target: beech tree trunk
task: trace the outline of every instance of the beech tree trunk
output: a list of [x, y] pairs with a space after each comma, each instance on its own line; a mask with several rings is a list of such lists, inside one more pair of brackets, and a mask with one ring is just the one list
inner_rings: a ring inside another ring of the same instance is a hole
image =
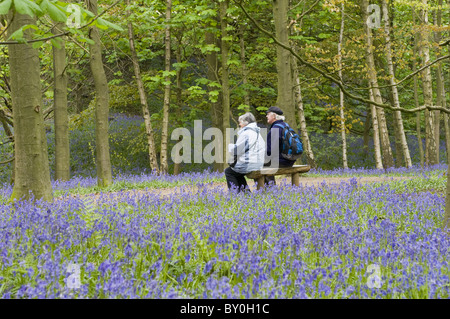
[[[109, 148], [108, 122], [109, 110], [109, 93], [107, 80], [102, 61], [101, 42], [98, 28], [94, 26], [89, 29], [90, 39], [94, 41], [94, 44], [90, 44], [90, 64], [96, 92], [95, 126], [96, 142], [96, 150], [97, 182], [99, 187], [105, 187], [112, 184], [112, 172]], [[89, 10], [97, 16], [98, 8], [97, 0], [87, 0]]]
[[[138, 88], [140, 100], [144, 121], [147, 140], [149, 157], [150, 167], [153, 172], [159, 173], [159, 169], [157, 160], [155, 143], [153, 130], [150, 117], [150, 113], [148, 108], [147, 97], [142, 79], [141, 74], [138, 58], [135, 47], [133, 26], [130, 17], [130, 12], [128, 9], [127, 13], [128, 21], [127, 25], [128, 27], [128, 32], [131, 54], [131, 58], [133, 63], [134, 71], [135, 76]], [[127, 5], [130, 6], [130, 0], [127, 0]]]
[[[293, 129], [297, 128], [297, 123], [295, 115], [295, 109], [293, 99], [293, 86], [290, 61], [291, 61], [291, 53], [280, 46], [276, 46], [277, 58], [276, 66], [277, 70], [277, 92], [278, 92], [276, 105], [283, 110], [287, 122]], [[282, 43], [289, 45], [288, 13], [289, 5], [289, 0], [273, 0], [273, 12], [275, 28], [276, 38]]]
[[[176, 103], [178, 110], [178, 112], [182, 112], [182, 103], [183, 105], [182, 96], [182, 80], [183, 68], [179, 67], [176, 71]], [[181, 31], [176, 38], [178, 43], [175, 53], [176, 53], [176, 59], [178, 64], [182, 64], [182, 43], [183, 31]], [[173, 174], [178, 175], [181, 171], [181, 162], [177, 159], [181, 155], [177, 152], [175, 156], [177, 157], [174, 161], [174, 165]], [[179, 116], [177, 122], [177, 127], [181, 127], [182, 122]], [[182, 140], [181, 135], [178, 142]]]
[[[228, 0], [225, 0], [220, 3], [221, 39], [221, 74], [222, 96], [222, 108], [223, 112], [222, 123], [222, 131], [225, 135], [227, 128], [230, 128], [230, 95], [229, 80], [228, 63], [229, 47], [230, 45], [227, 39], [228, 36], [227, 25], [228, 27], [227, 18]], [[222, 147], [223, 147], [224, 160], [226, 158], [225, 154], [227, 154], [227, 145], [231, 142], [228, 137], [226, 137]], [[223, 161], [222, 169], [225, 170], [228, 164], [226, 160]]]
[[[347, 154], [346, 130], [345, 120], [344, 107], [344, 93], [340, 89], [340, 124], [342, 143], [343, 167], [344, 169], [348, 169]], [[341, 23], [339, 39], [338, 46], [338, 75], [340, 80], [342, 81], [342, 46], [344, 30], [345, 20], [345, 7], [343, 2], [341, 5]]]
[[[373, 52], [372, 32], [367, 23], [364, 23], [364, 27], [366, 34], [366, 60], [368, 76], [373, 98], [376, 103], [382, 103], [382, 97], [378, 85], [377, 75]], [[377, 116], [380, 135], [380, 139], [382, 151], [382, 155], [384, 167], [386, 168], [394, 166], [394, 162], [392, 153], [384, 110], [379, 107], [376, 107]], [[367, 14], [368, 0], [362, 0], [362, 4], [361, 8], [363, 13], [363, 21], [367, 21]]]
[[[15, 179], [11, 200], [20, 199], [28, 199], [32, 197], [49, 201], [53, 199], [47, 148], [47, 139], [44, 126], [42, 97], [40, 73], [39, 50], [33, 48], [31, 44], [10, 44], [8, 47], [11, 82], [11, 91], [14, 129]], [[16, 12], [7, 34], [10, 35], [25, 25], [36, 25], [36, 19]], [[31, 30], [26, 30], [23, 35], [27, 39], [31, 39]]]
[[[400, 107], [398, 91], [396, 84], [392, 55], [391, 43], [390, 36], [390, 22], [387, 1], [383, 0], [382, 2], [384, 18], [385, 29], [386, 49], [386, 57], [388, 68], [389, 76], [390, 76], [389, 80], [391, 87], [392, 96], [394, 104], [394, 107]], [[398, 134], [399, 142], [401, 149], [396, 152], [401, 152], [406, 167], [411, 167], [412, 163], [409, 150], [406, 139], [402, 118], [400, 111], [394, 111], [394, 119]]]
[[[67, 88], [68, 78], [66, 71], [66, 58], [65, 41], [61, 37], [60, 48], [53, 46], [54, 83], [54, 114], [55, 136], [55, 179], [66, 181], [70, 179], [70, 150], [69, 145], [68, 112], [67, 96], [68, 92]], [[58, 34], [64, 25], [64, 24], [58, 22], [57, 29], [53, 32]]]

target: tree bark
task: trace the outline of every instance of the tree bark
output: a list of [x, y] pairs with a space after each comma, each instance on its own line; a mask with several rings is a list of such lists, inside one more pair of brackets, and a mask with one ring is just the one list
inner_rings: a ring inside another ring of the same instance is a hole
[[[112, 172], [109, 148], [108, 122], [109, 110], [109, 93], [107, 80], [102, 61], [101, 42], [98, 28], [94, 26], [89, 29], [90, 39], [94, 41], [94, 44], [90, 44], [90, 65], [94, 81], [96, 93], [96, 100], [95, 119], [96, 123], [95, 127], [96, 141], [96, 150], [97, 182], [99, 187], [105, 187], [112, 184]], [[97, 0], [87, 0], [89, 10], [97, 16], [98, 8]]]
[[[221, 37], [221, 74], [222, 96], [222, 107], [223, 111], [222, 124], [222, 131], [225, 135], [228, 127], [230, 129], [230, 97], [229, 78], [228, 63], [229, 47], [230, 45], [227, 39], [228, 36], [227, 25], [228, 27], [227, 18], [228, 0], [223, 0], [220, 4]], [[227, 146], [228, 142], [231, 142], [228, 137], [225, 138], [226, 142], [222, 144], [224, 157], [225, 159], [227, 152]], [[227, 165], [228, 165], [226, 160], [224, 160], [222, 166], [224, 171]]]
[[241, 24], [239, 28], [240, 46], [240, 55], [241, 63], [242, 77], [242, 81], [245, 93], [244, 94], [244, 104], [248, 106], [250, 106], [250, 95], [247, 87], [248, 85], [248, 70], [246, 61], [246, 57], [245, 46], [244, 37], [245, 25]]
[[[386, 52], [386, 57], [388, 68], [389, 76], [389, 80], [391, 87], [392, 96], [394, 104], [394, 107], [400, 107], [398, 92], [396, 84], [393, 62], [390, 35], [390, 25], [388, 8], [386, 0], [382, 0], [385, 28]], [[406, 167], [408, 168], [412, 166], [412, 163], [404, 129], [402, 117], [400, 111], [394, 111], [394, 119], [398, 134], [399, 142], [401, 149], [396, 152], [401, 152]]]
[[298, 73], [297, 59], [292, 56], [292, 66], [293, 74], [296, 84], [295, 89], [297, 106], [298, 116], [300, 124], [300, 131], [304, 148], [308, 163], [312, 168], [316, 168], [317, 166], [308, 133], [304, 111], [304, 109], [301, 89], [300, 80]]
[[[214, 82], [221, 83], [218, 73], [219, 65], [218, 55], [215, 51], [211, 51], [206, 54], [207, 72], [207, 77], [209, 81]], [[212, 121], [212, 126], [218, 128], [222, 128], [223, 124], [222, 95], [222, 93], [220, 93], [216, 102], [211, 102], [211, 106], [210, 110]], [[212, 32], [205, 32], [205, 41], [206, 45], [211, 45], [220, 46], [215, 36]], [[223, 172], [224, 168], [223, 163], [215, 162], [213, 164], [213, 170], [216, 171]], [[215, 144], [216, 150], [220, 149], [223, 146]], [[225, 134], [224, 130], [222, 134]], [[216, 139], [215, 142], [219, 142]], [[211, 90], [213, 88], [208, 88]]]
[[[437, 105], [441, 106], [446, 108], [446, 103], [445, 82], [443, 74], [442, 65], [441, 61], [437, 65], [436, 75]], [[440, 112], [435, 110], [435, 126], [436, 146], [437, 158], [439, 162], [440, 130]], [[434, 22], [438, 29], [441, 27], [442, 13], [441, 9], [438, 6], [437, 12], [435, 11], [436, 16]], [[446, 137], [446, 145], [448, 146], [449, 140], [447, 138], [450, 134], [448, 131], [448, 114], [444, 113], [444, 126]], [[440, 43], [442, 39], [441, 31], [437, 31], [435, 34], [435, 42]], [[442, 49], [443, 48], [439, 47], [437, 53], [437, 58], [442, 57]], [[442, 0], [439, 0], [439, 6], [442, 6]], [[450, 163], [448, 159], [446, 163]], [[447, 155], [448, 153], [448, 147], [447, 148]]]
[[[277, 71], [277, 92], [278, 92], [276, 105], [283, 110], [286, 120], [285, 120], [293, 129], [297, 128], [297, 123], [295, 115], [295, 109], [293, 99], [293, 86], [290, 61], [291, 61], [291, 55], [289, 51], [279, 46], [276, 47], [277, 57], [276, 65]], [[289, 0], [273, 0], [273, 12], [275, 28], [276, 38], [282, 43], [289, 45], [288, 12], [289, 4]]]
[[[346, 130], [345, 120], [344, 107], [344, 93], [340, 89], [340, 124], [342, 143], [343, 167], [344, 169], [348, 169], [347, 154]], [[338, 75], [340, 80], [342, 81], [342, 47], [344, 31], [345, 21], [345, 6], [343, 2], [341, 5], [341, 23], [339, 39], [338, 46]]]
[[[33, 196], [37, 199], [42, 199], [49, 202], [53, 199], [47, 148], [47, 139], [44, 126], [42, 97], [40, 73], [39, 51], [32, 48], [32, 44], [10, 44], [8, 48], [11, 79], [11, 91], [14, 129], [15, 179], [11, 200], [20, 199], [29, 199]], [[9, 36], [24, 25], [36, 25], [36, 19], [29, 16], [16, 13], [8, 31]], [[31, 39], [31, 31], [27, 29], [24, 33], [25, 39]]]
[[[150, 114], [147, 101], [147, 96], [142, 79], [141, 74], [138, 58], [136, 51], [134, 37], [133, 25], [130, 19], [130, 12], [128, 9], [127, 13], [128, 23], [127, 22], [132, 63], [133, 61], [134, 72], [138, 88], [141, 106], [144, 120], [145, 128], [147, 139], [150, 167], [153, 172], [159, 173], [159, 169], [157, 160], [155, 143], [153, 130], [151, 122]], [[131, 5], [130, 4], [130, 0], [127, 0], [127, 6]]]
[[[364, 23], [364, 27], [366, 34], [366, 61], [369, 80], [373, 98], [376, 103], [383, 103], [381, 93], [378, 87], [377, 73], [376, 70], [373, 52], [372, 32], [367, 23]], [[377, 116], [380, 133], [380, 139], [382, 151], [383, 164], [386, 168], [394, 166], [394, 162], [389, 137], [384, 110], [379, 107], [376, 107]], [[361, 8], [363, 13], [363, 21], [366, 21], [368, 16], [367, 14], [368, 0], [362, 0], [362, 4]]]
[[[65, 41], [61, 37], [60, 48], [53, 46], [54, 83], [54, 113], [55, 135], [55, 179], [66, 181], [70, 179], [70, 157], [68, 119], [67, 88], [68, 78], [66, 71], [66, 58]], [[65, 24], [59, 23], [56, 26], [57, 30], [53, 30], [55, 34], [60, 32]]]
[[[439, 161], [436, 155], [437, 143], [435, 135], [435, 129], [434, 125], [435, 123], [433, 114], [429, 110], [425, 110], [425, 126], [426, 142], [425, 163], [428, 165], [433, 165], [438, 164]], [[418, 46], [420, 55], [423, 59], [423, 65], [430, 63], [429, 42], [429, 32], [425, 29], [428, 24], [428, 13], [427, 9], [423, 9], [421, 12], [423, 23], [419, 32], [419, 42]], [[432, 83], [431, 68], [427, 68], [422, 71], [422, 80], [424, 101], [424, 105], [433, 105]], [[422, 0], [422, 4], [426, 7], [428, 0]]]
[[[383, 169], [383, 164], [381, 154], [380, 143], [378, 123], [378, 117], [377, 113], [376, 108], [374, 105], [370, 105], [372, 117], [373, 129], [374, 151], [376, 168], [379, 169]], [[372, 90], [369, 90], [370, 98], [373, 102], [374, 98], [373, 95]]]
[[[422, 140], [421, 131], [421, 112], [417, 112], [416, 117], [416, 133], [418, 141], [419, 154], [420, 158], [420, 164], [423, 168], [425, 160], [424, 151]], [[415, 72], [416, 70], [416, 58], [418, 55], [418, 37], [417, 32], [414, 37], [413, 55], [414, 57], [412, 60], [412, 71]], [[417, 75], [414, 75], [414, 95], [415, 107], [419, 107], [418, 85]], [[412, 7], [413, 24], [415, 27], [415, 11]]]
[[[176, 103], [178, 110], [178, 112], [182, 112], [182, 80], [183, 68], [179, 67], [176, 71]], [[182, 42], [183, 30], [177, 38], [178, 44], [175, 52], [176, 54], [176, 59], [178, 64], [182, 64], [182, 49], [181, 51]], [[180, 174], [181, 170], [181, 163], [177, 157], [174, 161], [174, 165], [173, 174], [176, 175]], [[180, 127], [182, 124], [181, 118], [179, 116], [177, 122], [177, 127]], [[181, 155], [177, 152], [175, 156], [178, 157]], [[182, 139], [181, 135], [178, 141], [179, 143]]]
[[[165, 87], [164, 94], [163, 115], [162, 127], [161, 140], [161, 152], [160, 156], [161, 172], [166, 174], [168, 171], [168, 156], [167, 152], [168, 138], [168, 129], [171, 87], [170, 81], [170, 77], [168, 74], [165, 78]], [[166, 15], [165, 38], [165, 69], [166, 73], [170, 72], [171, 66], [171, 50], [170, 27], [172, 4], [172, 0], [166, 0]]]

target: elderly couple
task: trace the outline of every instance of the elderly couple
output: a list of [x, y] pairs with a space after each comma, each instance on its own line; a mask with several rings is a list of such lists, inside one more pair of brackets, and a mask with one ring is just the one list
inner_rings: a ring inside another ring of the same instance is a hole
[[[259, 127], [257, 127], [256, 120], [252, 113], [247, 113], [239, 117], [239, 123], [240, 129], [238, 133], [238, 138], [235, 144], [229, 144], [229, 152], [237, 156], [237, 160], [235, 164], [225, 169], [225, 173], [227, 184], [229, 189], [237, 188], [238, 191], [250, 191], [245, 178], [245, 174], [261, 169], [265, 166], [269, 166], [272, 164], [264, 159], [272, 157], [272, 152], [278, 152], [278, 154], [274, 153], [273, 156], [277, 156], [279, 165], [277, 167], [291, 167], [295, 161], [287, 160], [281, 156], [281, 147], [282, 143], [281, 139], [282, 125], [275, 125], [284, 122], [283, 111], [277, 107], [273, 106], [268, 109], [266, 114], [267, 122], [270, 126], [267, 138], [267, 149], [263, 139], [261, 136]], [[275, 183], [274, 176], [265, 177], [265, 184]], [[276, 145], [272, 145], [272, 135], [274, 136]]]

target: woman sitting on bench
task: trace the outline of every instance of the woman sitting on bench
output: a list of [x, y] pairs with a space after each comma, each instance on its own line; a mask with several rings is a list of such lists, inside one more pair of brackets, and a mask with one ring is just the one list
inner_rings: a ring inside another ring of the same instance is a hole
[[256, 124], [256, 119], [252, 113], [247, 113], [239, 117], [239, 123], [240, 129], [238, 133], [238, 138], [236, 144], [228, 144], [228, 151], [235, 156], [235, 163], [232, 163], [225, 171], [227, 183], [229, 189], [237, 188], [237, 192], [244, 191], [250, 191], [244, 175], [252, 171], [259, 170], [263, 167], [265, 155], [265, 143], [260, 133], [260, 129]]

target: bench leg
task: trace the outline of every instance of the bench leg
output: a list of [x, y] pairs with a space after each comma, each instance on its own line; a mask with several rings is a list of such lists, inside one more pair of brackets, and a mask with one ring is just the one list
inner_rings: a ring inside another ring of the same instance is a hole
[[298, 173], [294, 173], [291, 175], [292, 179], [292, 185], [299, 186], [300, 178], [300, 174]]
[[259, 177], [260, 178], [253, 180], [256, 182], [257, 186], [257, 190], [259, 190], [263, 188], [264, 188], [265, 184], [264, 183], [264, 176], [263, 176]]

